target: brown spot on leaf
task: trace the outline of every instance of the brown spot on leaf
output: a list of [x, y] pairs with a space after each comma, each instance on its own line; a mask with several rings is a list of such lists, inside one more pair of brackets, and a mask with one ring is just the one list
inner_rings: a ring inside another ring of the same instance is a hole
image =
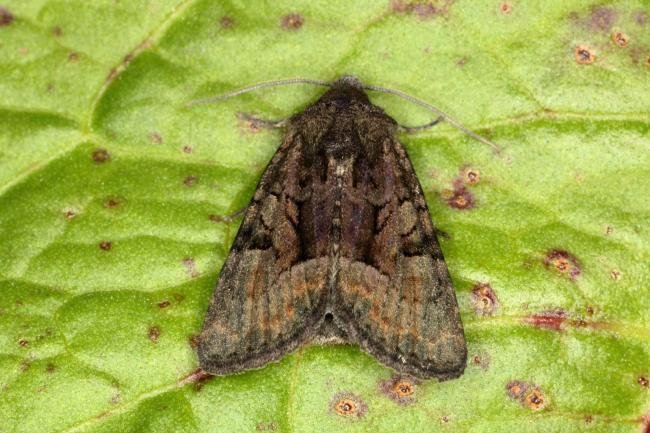
[[480, 179], [480, 172], [478, 169], [471, 167], [464, 167], [461, 172], [461, 175], [465, 183], [470, 185], [474, 185], [478, 183]]
[[525, 318], [524, 321], [532, 326], [544, 329], [559, 331], [567, 319], [567, 313], [563, 310], [550, 310], [534, 314]]
[[183, 152], [187, 154], [189, 154], [193, 153], [193, 147], [189, 145], [184, 145], [182, 149]]
[[224, 217], [216, 214], [210, 214], [208, 218], [209, 218], [209, 220], [215, 223], [221, 223], [226, 221], [228, 220]]
[[490, 357], [488, 353], [480, 353], [482, 354], [477, 354], [473, 356], [471, 360], [472, 364], [484, 370], [488, 370], [490, 363]]
[[629, 36], [626, 34], [622, 32], [618, 31], [619, 32], [613, 32], [611, 37], [614, 43], [621, 48], [627, 46], [629, 42]]
[[99, 248], [104, 251], [110, 251], [112, 248], [112, 242], [108, 241], [103, 241], [99, 244]]
[[191, 257], [187, 257], [183, 259], [183, 264], [185, 267], [188, 274], [191, 278], [195, 278], [199, 276], [201, 274], [196, 270], [196, 265], [194, 261]]
[[159, 326], [153, 325], [155, 326], [150, 326], [148, 330], [148, 337], [153, 343], [157, 343], [161, 334], [161, 330]]
[[621, 279], [622, 275], [621, 271], [617, 269], [613, 269], [610, 273], [610, 277], [615, 281], [619, 281]]
[[122, 204], [123, 200], [122, 198], [114, 196], [110, 196], [112, 197], [107, 197], [103, 203], [103, 207], [104, 207], [108, 209], [112, 209], [116, 208]]
[[570, 322], [572, 326], [576, 327], [577, 328], [585, 328], [589, 326], [591, 324], [590, 323], [583, 319], [579, 318], [574, 320], [573, 320]]
[[256, 431], [276, 431], [278, 428], [278, 424], [274, 421], [262, 421], [257, 423], [255, 427]]
[[432, 18], [438, 13], [438, 9], [430, 1], [425, 3], [411, 3], [412, 8], [412, 12], [422, 20], [427, 20]]
[[445, 198], [449, 206], [453, 208], [463, 210], [473, 208], [475, 204], [475, 200], [473, 194], [463, 185], [455, 185], [454, 190], [449, 190], [443, 191], [443, 198]]
[[234, 21], [232, 17], [228, 16], [224, 16], [220, 18], [219, 22], [219, 26], [223, 29], [229, 29], [233, 28], [234, 25]]
[[188, 175], [183, 181], [184, 185], [188, 187], [192, 187], [193, 186], [197, 183], [198, 179], [198, 177], [193, 175]]
[[506, 386], [506, 392], [509, 398], [515, 400], [522, 401], [528, 389], [529, 385], [525, 382], [518, 380], [514, 380], [509, 382]]
[[56, 367], [55, 364], [51, 363], [48, 363], [45, 368], [45, 372], [50, 374], [56, 371]]
[[110, 159], [110, 156], [107, 150], [103, 148], [96, 148], [92, 153], [92, 158], [95, 163], [100, 164], [104, 163]]
[[77, 62], [79, 59], [79, 54], [76, 52], [70, 52], [68, 55], [68, 61], [72, 63]]
[[62, 30], [60, 26], [56, 26], [52, 28], [52, 35], [55, 37], [60, 37], [62, 34]]
[[379, 388], [382, 393], [399, 404], [405, 405], [413, 403], [415, 401], [415, 397], [418, 381], [414, 378], [407, 376], [399, 375], [395, 375], [388, 380], [380, 381]]
[[512, 380], [506, 386], [506, 392], [509, 398], [518, 402], [524, 406], [534, 411], [538, 411], [541, 410], [547, 406], [547, 398], [539, 387], [534, 384], [518, 380]]
[[409, 11], [409, 4], [401, 0], [391, 0], [390, 3], [390, 7], [393, 13], [405, 13]]
[[29, 345], [29, 341], [26, 339], [23, 338], [19, 340], [18, 343], [23, 348], [28, 346]]
[[247, 113], [237, 112], [236, 116], [239, 121], [239, 127], [248, 133], [259, 133], [265, 126], [264, 122], [254, 116]]
[[71, 220], [75, 218], [77, 214], [75, 210], [71, 208], [67, 208], [69, 209], [65, 209], [63, 214], [66, 220]]
[[24, 372], [25, 371], [26, 371], [31, 367], [32, 361], [25, 359], [20, 362], [20, 370]]
[[494, 291], [489, 283], [478, 283], [473, 287], [471, 297], [471, 302], [476, 313], [483, 316], [490, 316], [495, 313], [499, 306], [498, 300]]
[[8, 26], [12, 23], [14, 19], [14, 15], [6, 8], [2, 6], [0, 6], [0, 27]]
[[588, 24], [589, 27], [595, 30], [599, 30], [604, 31], [609, 30], [612, 25], [613, 25], [617, 18], [617, 13], [614, 9], [607, 7], [595, 7], [592, 8]]
[[192, 335], [188, 337], [188, 342], [189, 346], [193, 349], [195, 349], [198, 347], [199, 343], [199, 336], [197, 335]]
[[154, 132], [150, 132], [148, 136], [149, 141], [153, 144], [161, 144], [163, 143], [163, 139], [162, 135], [158, 132], [156, 131], [152, 131]]
[[579, 45], [574, 48], [574, 57], [577, 63], [582, 64], [591, 64], [595, 62], [596, 56], [592, 49], [584, 45]]
[[610, 235], [614, 232], [614, 228], [613, 227], [608, 225], [609, 226], [606, 226], [604, 231], [605, 235]]
[[544, 409], [547, 404], [546, 398], [543, 392], [537, 387], [534, 386], [529, 389], [524, 398], [523, 402], [525, 406], [534, 411], [538, 411]]
[[581, 267], [576, 257], [565, 250], [554, 249], [549, 251], [548, 251], [544, 259], [544, 263], [547, 268], [555, 269], [555, 271], [561, 274], [569, 276], [573, 281], [581, 274]]
[[167, 300], [163, 300], [165, 301], [158, 302], [157, 305], [159, 308], [163, 309], [169, 307], [171, 304], [171, 302]]
[[502, 14], [507, 15], [511, 13], [513, 8], [512, 4], [511, 4], [508, 2], [502, 2], [500, 6], [500, 10]]
[[339, 393], [332, 398], [331, 405], [331, 409], [339, 415], [341, 416], [353, 418], [360, 418], [367, 412], [367, 405], [361, 398], [356, 395], [349, 393]]
[[297, 30], [301, 28], [304, 24], [304, 20], [303, 16], [298, 13], [294, 12], [281, 17], [281, 27], [286, 30]]
[[392, 12], [402, 14], [408, 14], [417, 16], [420, 20], [428, 20], [440, 15], [444, 15], [448, 13], [450, 7], [454, 0], [446, 0], [440, 5], [434, 4], [434, 1], [428, 1], [416, 0], [408, 2], [401, 0], [390, 0], [390, 8]]
[[647, 376], [641, 375], [637, 378], [637, 383], [641, 386], [645, 388], [650, 388], [650, 380]]

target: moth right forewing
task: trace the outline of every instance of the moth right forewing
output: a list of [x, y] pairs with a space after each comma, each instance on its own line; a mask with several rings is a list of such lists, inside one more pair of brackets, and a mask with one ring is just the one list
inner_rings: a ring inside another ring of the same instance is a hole
[[[383, 175], [383, 182], [376, 185], [378, 191], [373, 195], [386, 198], [385, 204], [367, 203], [374, 207], [376, 215], [373, 247], [359, 260], [348, 259], [361, 256], [354, 250], [356, 243], [343, 247], [349, 257], [341, 259], [340, 290], [343, 308], [350, 316], [350, 322], [359, 343], [378, 359], [397, 370], [422, 377], [451, 378], [461, 374], [465, 366], [466, 350], [462, 326], [454, 292], [446, 266], [432, 226], [421, 188], [406, 154], [399, 143], [395, 140], [389, 145], [383, 146], [383, 154], [370, 166]], [[371, 200], [372, 194], [365, 193], [366, 200]], [[357, 240], [367, 237], [356, 234]]]
[[270, 361], [276, 360], [313, 335], [315, 323], [322, 314], [317, 310], [323, 308], [324, 291], [327, 277], [328, 261], [327, 257], [317, 257], [304, 261], [299, 260], [302, 242], [295, 223], [295, 201], [301, 188], [297, 174], [303, 154], [293, 135], [289, 133], [262, 176], [254, 197], [247, 209], [242, 223], [219, 277], [199, 339], [198, 353], [201, 367], [210, 373], [223, 374], [261, 366]]

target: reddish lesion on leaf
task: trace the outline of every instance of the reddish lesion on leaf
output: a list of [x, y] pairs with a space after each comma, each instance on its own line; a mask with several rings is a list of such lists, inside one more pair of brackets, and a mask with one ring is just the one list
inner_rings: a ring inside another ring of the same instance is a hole
[[414, 0], [410, 1], [398, 0], [390, 0], [390, 8], [393, 13], [410, 14], [417, 16], [420, 20], [428, 20], [440, 15], [446, 15], [455, 0], [446, 0], [442, 2], [437, 2], [425, 0]]
[[455, 187], [453, 190], [445, 190], [442, 192], [442, 196], [446, 201], [450, 207], [461, 210], [470, 209], [474, 207], [475, 203], [475, 199], [472, 193], [463, 185]]
[[0, 6], [0, 27], [8, 26], [12, 23], [14, 19], [14, 15], [6, 7]]
[[535, 327], [543, 329], [558, 331], [562, 329], [568, 317], [567, 313], [561, 309], [549, 310], [536, 313], [525, 318], [525, 322]]

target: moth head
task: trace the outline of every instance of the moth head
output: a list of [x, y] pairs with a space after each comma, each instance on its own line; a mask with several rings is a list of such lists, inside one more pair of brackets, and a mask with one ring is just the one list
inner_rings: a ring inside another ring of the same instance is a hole
[[356, 89], [363, 90], [363, 84], [357, 77], [350, 75], [343, 75], [336, 81], [332, 83], [332, 87], [342, 86], [353, 87], [358, 88]]
[[338, 107], [345, 107], [356, 104], [369, 104], [370, 102], [367, 95], [364, 91], [362, 82], [357, 78], [353, 76], [346, 75], [331, 84], [331, 88], [318, 100], [317, 104], [333, 104]]

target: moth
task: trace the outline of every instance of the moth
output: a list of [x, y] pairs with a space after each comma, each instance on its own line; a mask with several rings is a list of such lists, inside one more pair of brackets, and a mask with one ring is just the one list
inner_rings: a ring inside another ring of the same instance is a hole
[[218, 279], [198, 341], [198, 357], [202, 369], [213, 374], [226, 374], [262, 367], [307, 342], [334, 339], [358, 345], [382, 363], [401, 373], [423, 378], [451, 379], [462, 375], [466, 362], [467, 352], [462, 323], [453, 286], [419, 182], [406, 152], [395, 136], [399, 125], [379, 107], [372, 104], [358, 79], [346, 76], [331, 84], [331, 88], [313, 104], [287, 121], [283, 142], [263, 173]]

